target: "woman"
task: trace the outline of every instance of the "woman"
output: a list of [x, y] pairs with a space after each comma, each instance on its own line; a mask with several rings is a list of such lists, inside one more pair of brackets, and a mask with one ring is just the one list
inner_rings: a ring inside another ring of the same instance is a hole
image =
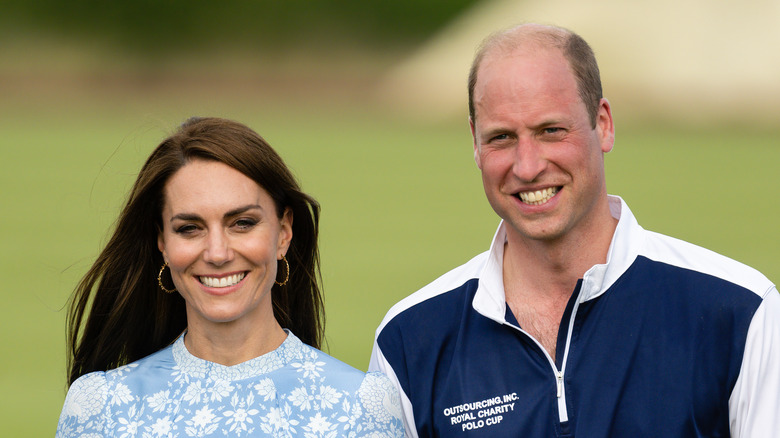
[[319, 205], [301, 190], [283, 161], [259, 135], [240, 123], [214, 118], [191, 118], [153, 151], [139, 174], [110, 241], [75, 290], [68, 317], [70, 387], [59, 422], [56, 436], [403, 436], [398, 395], [385, 375], [365, 374], [318, 351], [322, 338], [322, 305], [317, 244]]

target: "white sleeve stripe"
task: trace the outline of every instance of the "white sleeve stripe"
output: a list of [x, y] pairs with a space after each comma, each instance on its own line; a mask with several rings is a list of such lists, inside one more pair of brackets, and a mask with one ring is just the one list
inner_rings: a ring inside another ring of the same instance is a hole
[[736, 382], [729, 400], [729, 412], [731, 436], [735, 438], [744, 438], [769, 436], [780, 429], [780, 415], [776, 415], [780, 403], [780, 366], [780, 295], [773, 286], [764, 297], [763, 301], [754, 315], [748, 331], [740, 374]]

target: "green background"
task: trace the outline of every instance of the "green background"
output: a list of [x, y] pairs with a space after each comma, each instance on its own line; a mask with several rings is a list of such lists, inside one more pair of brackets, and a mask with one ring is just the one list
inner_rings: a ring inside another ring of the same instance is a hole
[[[57, 14], [13, 8], [23, 24], [0, 35], [4, 49], [0, 57], [0, 155], [4, 169], [0, 173], [0, 266], [5, 282], [0, 318], [3, 342], [0, 351], [0, 423], [6, 436], [52, 436], [65, 394], [65, 308], [70, 292], [99, 252], [140, 165], [157, 143], [179, 123], [191, 115], [215, 115], [243, 121], [264, 136], [282, 155], [308, 191], [322, 203], [321, 251], [326, 303], [327, 352], [363, 370], [367, 366], [374, 330], [390, 306], [441, 274], [487, 249], [498, 221], [484, 197], [468, 131], [464, 90], [462, 119], [424, 122], [385, 109], [367, 96], [381, 73], [470, 2], [463, 2], [452, 9], [429, 12], [427, 24], [411, 23], [407, 30], [368, 25], [366, 15], [341, 13], [331, 1], [333, 25], [320, 27], [314, 35], [277, 29], [275, 35], [288, 42], [270, 50], [276, 40], [258, 31], [243, 36], [225, 33], [225, 41], [243, 41], [227, 51], [219, 46], [198, 50], [182, 38], [155, 34], [171, 46], [127, 42], [139, 29], [112, 33], [97, 26], [78, 28], [78, 19], [54, 25]], [[608, 191], [623, 196], [644, 227], [699, 244], [756, 267], [774, 281], [780, 279], [778, 176], [778, 127], [647, 121], [622, 121], [620, 107], [615, 107], [617, 134], [615, 150], [606, 156]], [[358, 23], [353, 30], [344, 32], [344, 23]]]

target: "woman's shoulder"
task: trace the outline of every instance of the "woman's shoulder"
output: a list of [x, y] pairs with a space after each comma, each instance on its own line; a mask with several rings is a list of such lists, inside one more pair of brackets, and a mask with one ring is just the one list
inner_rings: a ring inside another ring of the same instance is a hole
[[86, 415], [88, 416], [93, 415], [99, 412], [105, 404], [108, 392], [108, 388], [106, 372], [100, 371], [96, 371], [81, 376], [71, 384], [66, 397], [63, 410], [63, 415], [67, 413], [82, 416]]
[[150, 387], [162, 368], [161, 363], [167, 361], [171, 353], [163, 349], [138, 361], [105, 371], [95, 371], [82, 375], [71, 384], [65, 399], [60, 417], [58, 429], [58, 436], [72, 436], [62, 431], [77, 426], [77, 430], [82, 430], [87, 425], [92, 425], [97, 429], [102, 428], [103, 419], [109, 409], [109, 405], [124, 403], [133, 399], [135, 387], [141, 384]]
[[307, 389], [296, 388], [292, 390], [287, 398], [297, 404], [301, 400], [305, 400], [317, 394], [321, 404], [328, 402], [345, 409], [350, 428], [360, 436], [403, 437], [403, 424], [401, 418], [400, 398], [396, 388], [387, 376], [379, 372], [366, 373], [313, 347], [301, 343], [298, 347], [298, 358], [289, 363], [289, 369], [296, 375], [294, 380], [300, 384], [306, 382], [305, 388], [316, 387], [316, 394], [309, 394]]
[[400, 404], [400, 397], [397, 389], [387, 376], [379, 372], [369, 372], [365, 376], [358, 390], [358, 397], [361, 403], [365, 408], [368, 416], [381, 423], [393, 423], [400, 424], [402, 414]]
[[60, 416], [57, 429], [56, 437], [65, 437], [86, 436], [88, 431], [98, 434], [102, 433], [102, 423], [101, 419], [108, 399], [108, 386], [105, 371], [95, 371], [81, 376], [70, 385]]
[[307, 377], [314, 376], [328, 380], [332, 384], [340, 382], [348, 386], [352, 386], [356, 389], [365, 377], [365, 373], [350, 365], [312, 346], [305, 344], [291, 334], [291, 338], [288, 343], [289, 351], [294, 352], [287, 363], [290, 368]]
[[360, 390], [363, 392], [373, 392], [390, 395], [391, 396], [398, 395], [397, 389], [390, 379], [384, 374], [378, 371], [372, 371], [365, 374], [361, 384]]
[[291, 367], [305, 375], [314, 374], [320, 375], [331, 381], [340, 381], [365, 391], [376, 391], [395, 388], [386, 376], [380, 372], [364, 372], [318, 349], [303, 343], [292, 335], [293, 349], [297, 351], [295, 358], [288, 363]]
[[106, 384], [109, 389], [118, 385], [131, 385], [139, 381], [146, 384], [155, 379], [160, 378], [167, 379], [175, 366], [175, 362], [171, 350], [171, 345], [150, 355], [130, 363], [102, 372]]

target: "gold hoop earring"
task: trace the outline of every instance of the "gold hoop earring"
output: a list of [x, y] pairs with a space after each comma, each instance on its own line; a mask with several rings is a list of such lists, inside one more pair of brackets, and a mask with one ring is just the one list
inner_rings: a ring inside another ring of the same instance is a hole
[[286, 275], [283, 281], [281, 282], [275, 281], [275, 285], [282, 286], [286, 285], [289, 279], [290, 275], [290, 269], [288, 261], [286, 259], [285, 255], [282, 255], [282, 259], [280, 259], [284, 262], [286, 269]]
[[157, 278], [159, 286], [165, 293], [171, 294], [177, 291], [174, 286], [174, 289], [168, 289], [163, 285], [161, 277], [165, 268], [169, 265], [165, 261], [158, 274]]

